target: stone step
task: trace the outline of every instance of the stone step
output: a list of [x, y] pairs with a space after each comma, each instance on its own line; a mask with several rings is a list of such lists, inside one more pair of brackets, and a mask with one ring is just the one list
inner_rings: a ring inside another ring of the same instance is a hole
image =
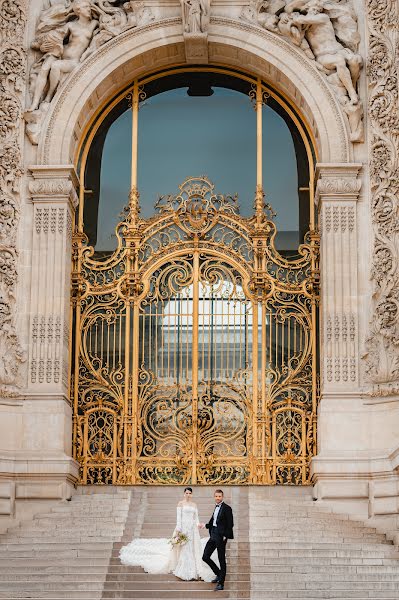
[[[295, 570], [291, 571], [282, 565], [279, 571], [271, 569], [264, 573], [260, 573], [252, 572], [250, 575], [247, 571], [239, 572], [232, 572], [230, 567], [228, 578], [228, 582], [247, 581], [250, 579], [253, 584], [257, 584], [267, 582], [281, 581], [284, 572], [284, 581], [301, 582], [308, 582], [310, 579], [315, 582], [332, 581], [358, 582], [359, 578], [359, 571], [341, 570], [337, 572], [333, 569], [325, 569], [318, 572], [314, 571], [303, 572]], [[360, 572], [362, 582], [399, 582], [399, 568], [393, 572], [388, 572], [384, 570], [378, 572], [375, 570], [371, 572]], [[125, 582], [129, 581], [133, 584], [140, 582], [148, 583], [157, 577], [160, 582], [167, 580], [168, 576], [162, 575], [149, 577], [145, 572], [135, 573], [125, 574], [123, 580]], [[111, 583], [120, 580], [120, 573], [114, 573], [112, 574], [108, 573], [107, 578], [107, 582]]]
[[48, 591], [42, 590], [31, 590], [27, 591], [20, 592], [0, 591], [0, 599], [10, 600], [19, 599], [53, 600], [63, 600], [67, 599], [74, 600], [99, 600], [103, 597], [100, 589], [96, 592], [92, 590], [85, 591], [85, 590], [74, 591], [68, 590], [52, 590]]
[[[330, 552], [324, 556], [344, 556], [353, 554], [361, 556], [371, 556], [383, 557], [387, 555], [390, 557], [397, 557], [398, 555], [393, 546], [388, 545], [366, 544], [351, 544], [347, 543], [343, 544], [329, 543], [314, 543], [288, 542], [283, 544], [263, 542], [259, 544], [254, 541], [251, 556], [276, 556], [278, 551], [278, 556], [283, 556], [288, 554], [297, 555], [298, 551], [308, 550], [311, 551], [310, 555], [319, 556], [323, 556], [323, 552]], [[114, 556], [119, 556], [119, 549], [115, 549], [112, 554]], [[240, 551], [244, 551], [247, 543], [243, 541]], [[232, 556], [236, 554], [231, 548], [228, 555]], [[368, 554], [363, 553], [368, 552]]]
[[[281, 564], [262, 565], [258, 571], [253, 564], [251, 570], [248, 564], [241, 564], [234, 568], [234, 573], [230, 562], [229, 579], [241, 578], [245, 580], [249, 577], [249, 570], [257, 576], [263, 574], [267, 576], [271, 573], [311, 574], [324, 573], [339, 575], [350, 575], [354, 574], [369, 575], [379, 575], [383, 574], [399, 576], [399, 566], [379, 565], [354, 565], [351, 561], [346, 565], [315, 564], [311, 565], [288, 565], [285, 561]], [[90, 576], [103, 573], [103, 567], [105, 563], [98, 565], [79, 565], [65, 566], [61, 565], [51, 566], [47, 562], [41, 566], [33, 566], [29, 563], [18, 567], [11, 564], [5, 572], [0, 573], [0, 581], [17, 578], [23, 574], [25, 578], [49, 576], [69, 576], [74, 577], [78, 575]], [[114, 568], [108, 569], [107, 579], [111, 580], [123, 573], [126, 579], [136, 578], [146, 580], [149, 576], [139, 567], [129, 567], [121, 566], [120, 569]], [[160, 575], [156, 577], [164, 577]]]
[[[95, 595], [93, 591], [77, 591], [77, 592], [57, 590], [58, 591], [41, 591], [32, 590], [31, 592], [27, 591], [22, 595], [16, 595], [9, 592], [4, 592], [0, 591], [0, 598], [8, 600], [19, 598], [34, 598], [37, 600], [63, 600], [66, 598], [73, 600], [98, 600], [108, 598], [135, 600], [144, 600], [144, 598], [154, 598], [153, 591], [140, 591], [140, 597], [133, 593], [124, 593], [109, 591], [102, 594], [99, 592]], [[176, 592], [164, 591], [157, 591], [156, 599], [165, 598], [171, 600], [191, 599], [196, 600], [206, 600], [211, 598], [215, 599], [215, 593], [212, 586], [209, 591], [194, 592], [187, 597], [187, 591]], [[217, 598], [229, 598], [229, 600], [250, 600], [248, 593], [231, 593], [224, 591], [217, 594]]]
[[[251, 590], [251, 600], [278, 600], [283, 599], [300, 600], [304, 599], [309, 600], [322, 600], [326, 599], [341, 600], [351, 600], [355, 598], [359, 600], [389, 600], [393, 599], [397, 600], [397, 592], [390, 590], [379, 591], [377, 595], [374, 590], [369, 591], [359, 590], [297, 590], [263, 590], [261, 591]], [[133, 599], [138, 600], [137, 594]]]
[[26, 542], [5, 543], [0, 546], [0, 556], [4, 555], [5, 552], [14, 552], [25, 551], [32, 547], [35, 551], [42, 550], [51, 550], [55, 552], [78, 548], [90, 548], [97, 549], [102, 547], [105, 548], [111, 548], [114, 539], [104, 538], [102, 540], [95, 538], [77, 536], [73, 539], [53, 539], [46, 542], [38, 538], [32, 543]]
[[[31, 549], [30, 551], [16, 551], [12, 554], [17, 558], [22, 558], [26, 559], [31, 558], [45, 558], [50, 561], [56, 557], [59, 558], [79, 557], [92, 558], [105, 558], [109, 559], [110, 551], [106, 549], [100, 550], [85, 549], [75, 548], [77, 549], [65, 550], [60, 550], [55, 553], [52, 551], [47, 551]], [[10, 556], [10, 553], [6, 553], [2, 556]]]
[[103, 583], [96, 581], [92, 582], [82, 581], [84, 582], [76, 581], [67, 582], [69, 581], [61, 582], [43, 581], [26, 581], [21, 578], [18, 582], [12, 582], [2, 583], [1, 588], [1, 592], [16, 590], [14, 589], [27, 590], [32, 593], [35, 590], [45, 589], [47, 591], [55, 590], [70, 591], [74, 592], [79, 590], [86, 591], [94, 591], [103, 589]]
[[[265, 535], [259, 535], [253, 534], [251, 538], [251, 542], [259, 545], [266, 544], [284, 545], [288, 543], [293, 544], [297, 543], [314, 544], [322, 545], [325, 544], [335, 545], [345, 543], [355, 546], [359, 544], [365, 546], [374, 546], [393, 547], [393, 544], [385, 538], [381, 539], [376, 539], [372, 537], [364, 536], [355, 536], [357, 537], [339, 535], [322, 537], [323, 536], [302, 536], [299, 534], [291, 536]], [[144, 537], [153, 537], [147, 535]]]
[[[202, 582], [183, 582], [170, 575], [150, 576], [138, 567], [125, 567], [119, 563], [119, 549], [134, 537], [136, 531], [141, 531], [141, 537], [169, 537], [174, 527], [177, 501], [181, 499], [181, 489], [164, 487], [134, 488], [125, 489], [114, 487], [111, 494], [104, 493], [105, 488], [80, 488], [71, 502], [58, 503], [51, 511], [41, 515], [0, 537], [0, 598], [77, 599], [124, 598], [166, 600], [206, 600], [214, 597], [213, 585]], [[244, 600], [314, 599], [333, 598], [341, 600], [355, 598], [381, 600], [399, 598], [399, 553], [397, 548], [375, 529], [345, 515], [335, 515], [324, 506], [311, 500], [310, 489], [288, 489], [277, 493], [266, 488], [227, 488], [226, 500], [234, 506], [236, 540], [228, 542], [228, 575], [225, 592], [218, 592], [217, 597]], [[201, 515], [209, 515], [213, 509], [212, 488], [195, 488], [194, 493]], [[273, 499], [261, 500], [262, 494]], [[137, 522], [138, 508], [142, 523]]]
[[64, 567], [70, 569], [81, 567], [84, 568], [91, 566], [96, 567], [101, 566], [105, 566], [109, 564], [109, 555], [105, 558], [101, 557], [93, 558], [89, 557], [85, 558], [81, 557], [70, 557], [66, 560], [65, 558], [53, 554], [53, 560], [51, 561], [41, 557], [31, 557], [28, 559], [21, 557], [12, 557], [0, 559], [0, 570], [7, 569], [7, 573], [12, 568], [18, 569], [22, 568], [26, 572], [28, 566], [30, 570], [37, 568], [60, 568]]
[[313, 582], [326, 583], [333, 581], [334, 585], [339, 582], [352, 582], [357, 586], [361, 578], [363, 584], [370, 582], [399, 582], [399, 569], [394, 573], [377, 572], [367, 573], [362, 573], [359, 579], [359, 572], [347, 572], [349, 573], [331, 571], [326, 569], [318, 573], [314, 571], [305, 573], [294, 571], [285, 571], [261, 573], [251, 573], [251, 582], [255, 587], [262, 585], [266, 582], [280, 582], [284, 572], [284, 583], [292, 582], [293, 583], [301, 584], [310, 580]]
[[398, 591], [398, 584], [394, 581], [352, 581], [350, 582], [337, 580], [327, 581], [313, 581], [308, 579], [307, 581], [298, 581], [290, 580], [267, 582], [263, 582], [251, 581], [251, 590], [268, 590], [270, 591], [287, 590], [285, 591], [294, 590], [297, 594], [299, 590], [310, 590], [318, 592], [324, 589], [333, 592], [343, 591], [345, 593], [348, 591], [360, 591], [364, 593], [384, 591]]
[[[63, 532], [53, 528], [52, 536], [49, 531], [42, 535], [37, 532], [34, 534], [31, 532], [24, 532], [15, 536], [7, 535], [7, 537], [0, 538], [1, 544], [18, 543], [24, 544], [29, 543], [34, 544], [43, 542], [44, 543], [48, 542], [69, 544], [78, 541], [97, 541], [101, 543], [104, 541], [114, 541], [122, 536], [123, 531], [118, 527], [113, 530], [108, 530], [102, 531], [97, 529], [92, 531], [79, 531], [79, 535], [76, 535], [76, 531], [71, 530]], [[54, 535], [57, 535], [56, 540], [54, 539]]]
[[[368, 535], [373, 536], [377, 539], [385, 539], [385, 535], [377, 532], [374, 528], [370, 528], [355, 526], [346, 522], [336, 525], [329, 523], [321, 523], [315, 522], [310, 519], [304, 523], [296, 521], [290, 525], [283, 521], [279, 522], [268, 523], [262, 518], [261, 525], [256, 527], [256, 531], [271, 533], [285, 531], [295, 534], [296, 532], [301, 534], [309, 531], [309, 527], [312, 526], [312, 531], [329, 534], [339, 532], [349, 533], [354, 536], [358, 535], [361, 536]], [[149, 530], [158, 530], [159, 528], [174, 527], [174, 521], [166, 521], [158, 517], [151, 520], [143, 520], [143, 527]], [[240, 533], [245, 533], [248, 529], [243, 525], [239, 524], [234, 528], [238, 538]], [[79, 521], [83, 522], [83, 519]], [[112, 522], [110, 519], [108, 522]]]
[[66, 506], [62, 505], [53, 508], [51, 512], [47, 513], [42, 513], [41, 517], [42, 516], [50, 516], [55, 517], [59, 514], [66, 514], [81, 515], [83, 516], [92, 514], [93, 510], [100, 511], [104, 515], [126, 515], [128, 511], [118, 505], [107, 507], [109, 506], [86, 506], [77, 508], [71, 504]]
[[259, 516], [262, 518], [262, 522], [268, 526], [278, 525], [282, 523], [300, 523], [305, 525], [311, 523], [322, 527], [327, 526], [335, 527], [339, 526], [375, 530], [375, 527], [368, 527], [362, 522], [343, 518], [339, 515], [325, 514], [321, 513], [317, 514], [313, 513], [294, 518], [282, 518], [281, 514], [266, 515], [263, 510], [257, 514], [258, 511], [253, 511], [251, 510], [249, 514], [250, 518], [255, 518]]
[[90, 510], [83, 514], [74, 511], [51, 513], [42, 513], [36, 516], [35, 520], [30, 523], [25, 524], [29, 526], [46, 526], [51, 525], [55, 522], [60, 524], [65, 523], [72, 522], [77, 524], [82, 523], [92, 523], [98, 520], [99, 513], [101, 513], [102, 522], [107, 523], [111, 523], [120, 521], [124, 523], [127, 519], [128, 511], [106, 511], [108, 512], [94, 510]]

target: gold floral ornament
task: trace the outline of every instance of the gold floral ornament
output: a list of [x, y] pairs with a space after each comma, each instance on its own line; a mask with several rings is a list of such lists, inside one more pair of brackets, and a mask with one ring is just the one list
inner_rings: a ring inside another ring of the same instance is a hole
[[77, 233], [74, 241], [73, 282], [75, 334], [72, 394], [74, 413], [74, 457], [81, 463], [81, 483], [112, 484], [305, 484], [309, 483], [309, 463], [316, 449], [317, 375], [316, 321], [318, 296], [318, 237], [315, 231], [308, 235], [293, 259], [280, 255], [275, 246], [276, 228], [271, 207], [258, 199], [255, 216], [241, 217], [237, 197], [218, 194], [207, 177], [188, 177], [175, 195], [162, 196], [156, 204], [156, 214], [148, 220], [139, 217], [138, 192], [134, 189], [126, 211], [116, 229], [118, 246], [112, 255], [101, 260]]
[[214, 193], [214, 186], [205, 176], [199, 178], [191, 177], [187, 178], [179, 187], [180, 191], [179, 195], [166, 195], [159, 198], [154, 208], [162, 214], [169, 213], [173, 213], [183, 226], [193, 233], [200, 233], [204, 234], [216, 222], [218, 213], [223, 212], [227, 214], [239, 214], [238, 196], [226, 196]]

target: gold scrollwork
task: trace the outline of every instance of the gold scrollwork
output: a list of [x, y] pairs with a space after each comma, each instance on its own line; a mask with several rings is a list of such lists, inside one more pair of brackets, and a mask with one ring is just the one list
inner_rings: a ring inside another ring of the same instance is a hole
[[109, 484], [205, 483], [210, 484], [309, 484], [309, 463], [316, 446], [317, 372], [315, 337], [318, 278], [318, 234], [312, 230], [293, 260], [280, 255], [275, 246], [276, 229], [271, 211], [262, 203], [256, 217], [241, 217], [237, 198], [215, 193], [213, 184], [205, 177], [190, 177], [181, 185], [178, 195], [161, 197], [156, 204], [156, 215], [149, 219], [139, 218], [138, 193], [133, 194], [116, 230], [118, 247], [106, 260], [96, 256], [83, 235], [76, 233], [74, 240], [72, 291], [74, 318], [74, 361], [71, 382], [74, 412], [73, 454], [80, 463], [82, 483]]

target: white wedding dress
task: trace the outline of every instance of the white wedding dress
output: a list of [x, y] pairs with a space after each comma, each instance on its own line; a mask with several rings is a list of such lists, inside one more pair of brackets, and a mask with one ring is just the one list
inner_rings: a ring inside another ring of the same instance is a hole
[[[190, 580], [201, 579], [208, 582], [212, 581], [215, 576], [211, 569], [202, 560], [203, 548], [207, 540], [201, 540], [198, 529], [199, 520], [197, 506], [193, 503], [188, 503], [177, 507], [177, 521], [175, 531], [180, 531], [188, 537], [188, 541], [182, 546], [172, 547], [165, 538], [148, 539], [144, 538], [137, 538], [120, 550], [120, 560], [123, 565], [142, 567], [147, 572], [153, 574], [162, 574], [171, 573], [183, 580]], [[217, 564], [217, 559], [213, 558]]]

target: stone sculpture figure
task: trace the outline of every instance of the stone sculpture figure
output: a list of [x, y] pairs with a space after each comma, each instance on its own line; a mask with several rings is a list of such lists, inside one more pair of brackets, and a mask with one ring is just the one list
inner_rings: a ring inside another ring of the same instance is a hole
[[99, 27], [90, 44], [81, 57], [81, 61], [83, 61], [102, 45], [107, 42], [120, 33], [126, 28], [128, 21], [126, 13], [121, 9], [117, 9], [112, 14], [100, 12], [99, 19]]
[[[33, 144], [37, 144], [40, 135], [42, 119], [63, 77], [71, 72], [101, 46], [108, 41], [131, 28], [149, 23], [154, 19], [153, 12], [140, 1], [130, 0], [119, 6], [114, 5], [117, 0], [47, 0], [46, 7], [41, 14], [32, 48], [42, 54], [33, 64], [30, 73], [31, 104], [24, 114], [27, 135]], [[203, 7], [206, 0], [197, 0]]]
[[240, 17], [250, 22], [256, 22], [265, 29], [282, 36], [302, 50], [308, 58], [314, 61], [317, 68], [325, 74], [348, 118], [352, 142], [363, 141], [363, 109], [360, 103], [356, 89], [363, 61], [357, 50], [360, 40], [355, 12], [347, 0], [292, 0], [288, 2], [284, 0], [250, 0], [249, 5], [242, 10]]
[[300, 47], [311, 60], [315, 59], [314, 55], [310, 48], [309, 44], [306, 39], [305, 34], [305, 29], [297, 23], [296, 23], [291, 15], [285, 12], [280, 15], [277, 25], [277, 31], [282, 35], [290, 39], [296, 46]]
[[82, 56], [80, 61], [84, 60], [105, 43], [127, 30], [137, 26], [144, 25], [154, 20], [154, 16], [151, 10], [142, 3], [135, 0], [131, 0], [123, 4], [123, 8], [114, 7], [111, 12], [100, 12], [99, 21], [99, 27], [94, 36], [89, 46]]
[[193, 34], [197, 34], [206, 33], [208, 22], [208, 8], [206, 0], [182, 0], [182, 7], [183, 29], [184, 33]]
[[337, 39], [346, 47], [355, 52], [357, 52], [360, 41], [360, 35], [358, 31], [357, 17], [352, 6], [345, 0], [325, 0], [323, 6], [331, 20], [334, 28]]
[[[78, 64], [91, 41], [94, 32], [98, 26], [98, 21], [93, 16], [94, 6], [90, 0], [74, 0], [69, 9], [60, 4], [56, 4], [45, 12], [38, 29], [42, 31], [31, 46], [35, 49], [39, 49], [43, 53], [43, 57], [34, 65], [33, 70], [38, 69], [37, 76], [33, 78], [33, 99], [28, 111], [32, 112], [39, 108], [41, 101], [50, 102], [63, 75], [70, 73]], [[64, 46], [64, 40], [68, 35], [68, 41]], [[47, 86], [47, 91], [43, 101], [43, 95]], [[77, 17], [70, 21], [69, 17]]]
[[292, 11], [297, 7], [299, 3], [295, 1], [286, 6], [286, 12], [292, 13], [293, 23], [304, 27], [305, 31], [305, 36], [310, 48], [314, 55], [317, 62], [326, 70], [327, 74], [336, 72], [340, 81], [346, 90], [352, 104], [357, 104], [359, 99], [355, 87], [359, 77], [362, 64], [362, 58], [349, 48], [345, 48], [336, 38], [335, 31], [331, 19], [324, 11], [323, 1], [319, 0], [311, 0], [305, 3], [303, 7], [305, 14]]
[[257, 21], [259, 25], [268, 30], [279, 34], [278, 25], [279, 19], [277, 15], [278, 11], [285, 7], [285, 0], [279, 0], [277, 5], [275, 0], [250, 0], [249, 5], [243, 8], [240, 16], [243, 19], [250, 22]]
[[127, 16], [127, 25], [126, 29], [147, 24], [154, 20], [154, 16], [150, 8], [146, 7], [143, 2], [140, 2], [136, 0], [131, 0], [124, 3], [123, 6], [126, 12]]

